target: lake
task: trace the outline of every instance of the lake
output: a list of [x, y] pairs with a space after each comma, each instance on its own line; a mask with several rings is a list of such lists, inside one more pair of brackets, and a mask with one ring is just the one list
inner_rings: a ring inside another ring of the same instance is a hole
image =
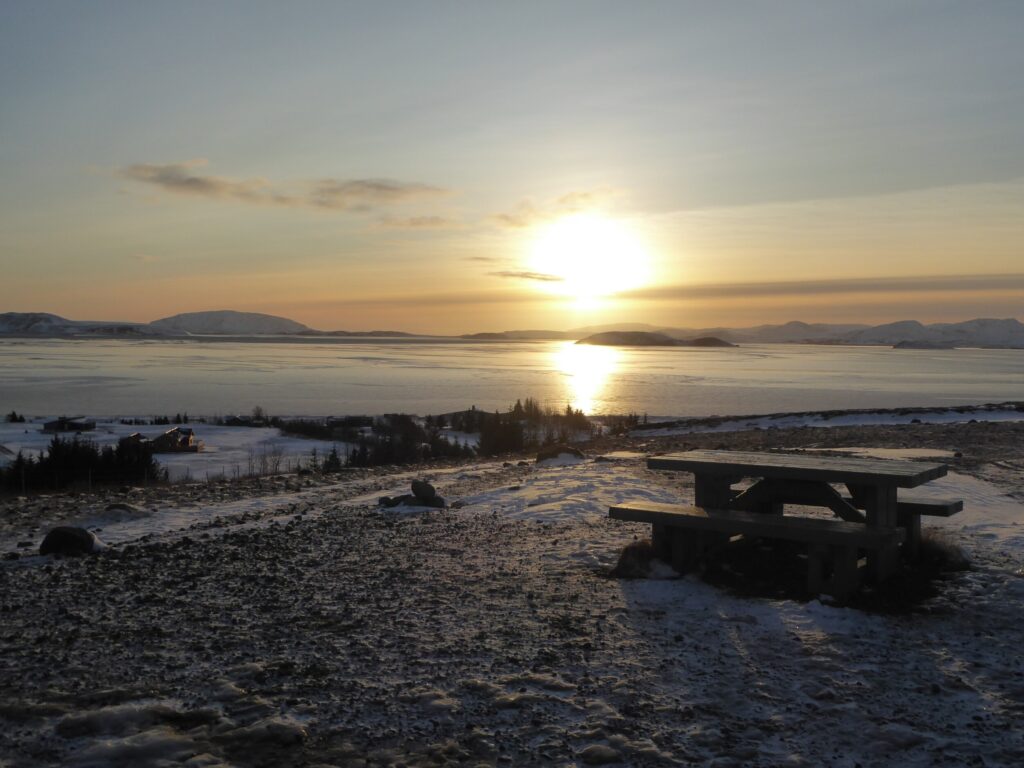
[[210, 416], [249, 412], [255, 404], [276, 415], [380, 414], [388, 412], [437, 413], [469, 408], [504, 409], [518, 398], [533, 397], [560, 409], [569, 404], [593, 414], [637, 412], [662, 417], [750, 414], [805, 410], [959, 405], [1024, 399], [1024, 350], [896, 350], [888, 348], [799, 345], [746, 345], [736, 348], [619, 348], [577, 345], [570, 342], [470, 342], [454, 340], [357, 340], [294, 342], [247, 342], [243, 341], [0, 339], [0, 411], [33, 415], [80, 414], [92, 416], [154, 415], [179, 412]]

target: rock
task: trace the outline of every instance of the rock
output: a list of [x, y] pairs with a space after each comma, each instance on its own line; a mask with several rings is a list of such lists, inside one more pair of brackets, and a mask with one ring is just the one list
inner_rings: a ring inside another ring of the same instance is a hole
[[144, 511], [138, 507], [124, 502], [114, 502], [106, 506], [106, 511], [111, 512], [122, 512], [134, 514], [140, 514]]
[[411, 484], [411, 488], [413, 495], [422, 501], [429, 502], [438, 496], [435, 489], [429, 482], [422, 480], [413, 480]]
[[94, 553], [104, 547], [103, 543], [92, 533], [82, 527], [60, 526], [51, 530], [45, 537], [40, 547], [40, 555], [46, 555], [53, 554], [71, 556]]
[[564, 444], [557, 444], [542, 448], [538, 453], [536, 459], [538, 462], [550, 459], [554, 459], [565, 454], [579, 458], [584, 458], [584, 454], [578, 448]]
[[4, 560], [11, 561], [16, 560], [20, 558], [20, 553], [11, 551], [4, 555]]
[[583, 763], [587, 765], [602, 765], [621, 761], [621, 756], [619, 752], [608, 745], [592, 744], [583, 749], [578, 756]]
[[387, 508], [392, 508], [400, 506], [443, 508], [447, 505], [445, 501], [442, 497], [436, 495], [431, 499], [425, 500], [411, 494], [402, 494], [404, 495], [393, 497], [382, 497], [378, 500], [378, 504]]
[[652, 562], [657, 558], [652, 542], [648, 539], [633, 541], [624, 548], [616, 565], [609, 574], [618, 578], [646, 578], [650, 575]]

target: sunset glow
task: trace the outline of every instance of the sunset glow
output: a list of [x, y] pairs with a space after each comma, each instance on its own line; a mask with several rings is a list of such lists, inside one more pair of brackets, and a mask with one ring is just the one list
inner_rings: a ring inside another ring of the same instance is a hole
[[272, 4], [198, 3], [122, 4], [130, 14], [101, 3], [6, 3], [0, 25], [0, 72], [17, 73], [1, 82], [4, 140], [0, 153], [0, 311], [51, 312], [73, 319], [147, 322], [182, 312], [229, 309], [284, 316], [317, 329], [445, 334], [627, 323], [693, 328], [788, 322], [952, 322], [981, 316], [1020, 317], [1023, 297], [1024, 190], [1021, 5], [953, 3], [941, 14], [885, 3], [797, 3], [737, 10], [715, 3], [655, 3], [642, 14], [625, 4], [567, 1], [551, 4], [411, 4], [399, 14], [378, 4], [297, 4], [285, 25]]
[[595, 407], [599, 402], [610, 379], [619, 367], [622, 351], [614, 347], [579, 345], [572, 342], [566, 342], [555, 351], [554, 367], [566, 377], [569, 405], [589, 414], [599, 411]]
[[545, 290], [569, 298], [582, 308], [593, 307], [603, 298], [618, 292], [643, 287], [650, 279], [650, 254], [636, 234], [625, 223], [594, 214], [579, 214], [565, 217], [541, 229], [531, 245], [529, 268], [539, 275], [551, 276], [552, 280], [540, 282]]

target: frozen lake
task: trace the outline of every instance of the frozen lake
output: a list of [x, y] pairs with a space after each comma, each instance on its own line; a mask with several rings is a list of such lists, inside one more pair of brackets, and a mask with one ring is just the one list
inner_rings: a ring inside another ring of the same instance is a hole
[[377, 414], [390, 412], [437, 413], [467, 408], [504, 409], [517, 398], [531, 396], [560, 409], [568, 403], [589, 413], [648, 413], [653, 417], [723, 415], [830, 409], [961, 405], [1024, 399], [1024, 350], [895, 350], [887, 348], [796, 345], [745, 345], [732, 349], [595, 347], [563, 342], [482, 343], [478, 342], [381, 340], [297, 343], [172, 340], [70, 340], [0, 339], [0, 410], [39, 415], [59, 414], [105, 416], [189, 413], [209, 416], [249, 412], [256, 404], [277, 415]]

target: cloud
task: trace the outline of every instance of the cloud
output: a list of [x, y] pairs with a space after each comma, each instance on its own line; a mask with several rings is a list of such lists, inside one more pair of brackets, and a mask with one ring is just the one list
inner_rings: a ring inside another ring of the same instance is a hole
[[323, 208], [347, 210], [368, 210], [374, 207], [402, 202], [410, 199], [434, 195], [443, 194], [445, 190], [424, 184], [399, 182], [385, 179], [368, 179], [343, 181], [332, 179], [323, 179], [313, 183], [308, 199], [313, 204]]
[[966, 275], [789, 281], [754, 283], [732, 283], [653, 286], [631, 290], [618, 295], [623, 298], [653, 300], [678, 300], [741, 297], [807, 296], [814, 295], [947, 292], [975, 292], [1024, 290], [1024, 274], [1005, 275]]
[[419, 294], [402, 294], [375, 296], [340, 300], [329, 300], [302, 302], [298, 304], [278, 305], [284, 307], [298, 306], [319, 309], [341, 310], [356, 307], [381, 308], [393, 310], [398, 307], [490, 306], [500, 304], [549, 304], [560, 300], [555, 297], [532, 290], [493, 290], [489, 291], [475, 291]]
[[545, 282], [561, 282], [564, 278], [554, 275], [529, 271], [520, 271], [507, 270], [503, 271], [497, 271], [488, 273], [489, 275], [503, 278], [527, 280]]
[[615, 190], [608, 187], [600, 187], [595, 189], [573, 191], [566, 193], [543, 204], [539, 205], [528, 199], [524, 200], [512, 211], [498, 213], [491, 216], [490, 220], [502, 227], [516, 229], [525, 228], [537, 223], [593, 209], [599, 207], [616, 194]]
[[460, 227], [460, 224], [454, 220], [439, 216], [416, 216], [404, 218], [387, 216], [379, 219], [380, 223], [385, 227], [397, 229], [455, 229]]
[[139, 263], [150, 264], [159, 262], [159, 257], [150, 254], [140, 253], [135, 254], [131, 254], [128, 258]]
[[546, 217], [543, 213], [539, 211], [528, 201], [523, 201], [514, 212], [499, 213], [492, 216], [491, 220], [503, 227], [510, 228], [526, 228], [537, 221]]
[[365, 179], [345, 180], [329, 178], [276, 184], [265, 178], [236, 179], [200, 173], [196, 170], [208, 165], [204, 158], [184, 162], [167, 164], [135, 164], [120, 169], [118, 175], [129, 180], [152, 185], [170, 193], [264, 205], [358, 212], [426, 197], [446, 194], [446, 190], [425, 184], [384, 179]]
[[476, 256], [470, 256], [464, 257], [464, 261], [483, 263], [498, 263], [504, 260], [502, 258], [491, 256], [474, 255]]

